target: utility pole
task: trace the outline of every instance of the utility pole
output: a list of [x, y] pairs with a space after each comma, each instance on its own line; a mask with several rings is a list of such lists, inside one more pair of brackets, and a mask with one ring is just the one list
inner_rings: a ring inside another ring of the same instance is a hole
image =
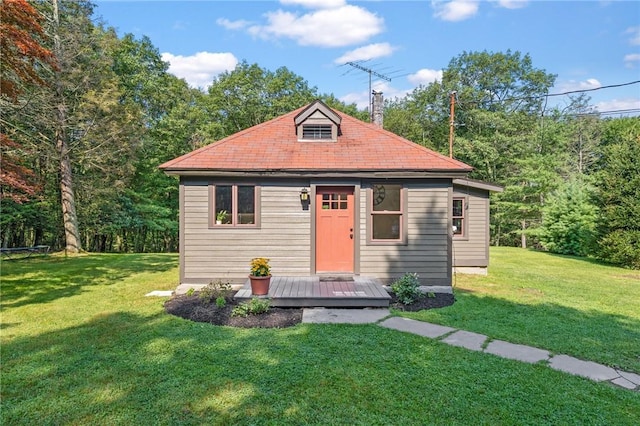
[[455, 107], [456, 91], [452, 91], [450, 94], [450, 118], [449, 141], [449, 157], [453, 159], [453, 151], [454, 129]]
[[[372, 74], [379, 78], [390, 82], [391, 78], [387, 76], [381, 74], [369, 68], [364, 67], [357, 63], [351, 61], [346, 63], [347, 64], [353, 67], [361, 70], [369, 74], [369, 97], [372, 93]], [[370, 122], [373, 122], [373, 98], [372, 96], [369, 105], [370, 118]]]

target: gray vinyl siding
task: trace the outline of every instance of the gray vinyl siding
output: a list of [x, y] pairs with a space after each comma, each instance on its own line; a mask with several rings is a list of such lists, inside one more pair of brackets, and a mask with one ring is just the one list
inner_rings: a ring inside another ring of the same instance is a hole
[[[210, 204], [209, 184], [217, 182], [212, 178], [183, 177], [181, 181], [181, 284], [201, 284], [220, 279], [237, 284], [245, 281], [249, 271], [249, 261], [255, 257], [271, 258], [272, 274], [280, 276], [308, 276], [313, 274], [314, 247], [312, 217], [313, 203], [309, 210], [303, 210], [300, 200], [300, 190], [318, 185], [338, 185], [338, 182], [312, 182], [303, 179], [281, 180], [245, 181], [260, 186], [260, 227], [248, 228], [210, 227]], [[367, 207], [371, 197], [370, 182], [339, 182], [356, 186], [356, 202], [359, 210], [355, 212], [355, 225], [359, 232], [355, 236], [355, 273], [365, 276], [373, 276], [388, 284], [406, 272], [417, 272], [423, 285], [451, 285], [451, 248], [449, 232], [450, 228], [451, 180], [425, 180], [401, 182], [406, 189], [405, 196], [406, 244], [383, 244], [367, 242], [367, 232], [370, 220]]]
[[485, 190], [454, 185], [453, 190], [453, 197], [461, 197], [466, 199], [468, 208], [465, 214], [467, 236], [461, 238], [453, 238], [453, 266], [464, 267], [488, 267], [489, 230], [489, 191]]
[[451, 285], [451, 275], [450, 248], [448, 232], [449, 226], [449, 196], [451, 188], [451, 181], [424, 181], [404, 183], [407, 197], [405, 217], [407, 229], [407, 244], [377, 244], [367, 243], [367, 204], [371, 195], [371, 191], [363, 191], [366, 196], [360, 197], [360, 242], [360, 274], [374, 276], [387, 284], [407, 272], [414, 272], [419, 275], [421, 283], [425, 285]]
[[[309, 186], [309, 182], [302, 180], [283, 182], [259, 182], [260, 192], [258, 203], [260, 208], [260, 228], [209, 227], [209, 184], [216, 181], [211, 179], [183, 178], [183, 198], [181, 202], [183, 245], [181, 249], [183, 268], [182, 283], [191, 284], [206, 283], [218, 279], [226, 280], [235, 283], [243, 283], [249, 272], [249, 261], [255, 257], [266, 257], [271, 259], [272, 273], [283, 276], [305, 276], [310, 274], [310, 211], [302, 209], [300, 198], [300, 188]], [[258, 185], [258, 182], [246, 181]]]

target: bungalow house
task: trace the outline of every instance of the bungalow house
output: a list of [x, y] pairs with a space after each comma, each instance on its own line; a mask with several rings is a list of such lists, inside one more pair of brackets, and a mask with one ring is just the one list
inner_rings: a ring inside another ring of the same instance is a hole
[[245, 283], [253, 257], [269, 257], [274, 276], [369, 276], [387, 283], [407, 272], [417, 272], [423, 285], [451, 285], [454, 255], [461, 267], [486, 268], [488, 260], [488, 193], [497, 187], [465, 178], [472, 167], [404, 139], [373, 124], [363, 122], [316, 101], [309, 105], [240, 132], [170, 161], [160, 166], [166, 173], [179, 176], [180, 232], [180, 284], [204, 284], [220, 279], [236, 284]]

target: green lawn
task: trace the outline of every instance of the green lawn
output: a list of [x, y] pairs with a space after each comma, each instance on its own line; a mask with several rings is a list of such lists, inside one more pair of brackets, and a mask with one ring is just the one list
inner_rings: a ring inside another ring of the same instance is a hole
[[[599, 424], [634, 425], [640, 423], [640, 396], [636, 393], [564, 374], [540, 365], [530, 365], [470, 351], [372, 325], [302, 325], [282, 330], [243, 330], [186, 321], [163, 313], [162, 299], [143, 297], [150, 290], [172, 289], [177, 283], [177, 255], [93, 255], [67, 259], [54, 257], [2, 263], [1, 424], [213, 424], [364, 424]], [[474, 297], [487, 301], [491, 312], [498, 310], [492, 300], [503, 300], [506, 307], [520, 303], [491, 295], [464, 294], [459, 305]], [[510, 258], [515, 253], [499, 250], [493, 260], [495, 271], [501, 257]], [[586, 328], [599, 317], [589, 312], [583, 316]], [[621, 308], [617, 315], [637, 324], [637, 319]], [[566, 260], [542, 255], [538, 261], [561, 262]], [[458, 284], [468, 286], [478, 279], [458, 278]], [[564, 319], [549, 318], [548, 323], [565, 323]], [[633, 272], [615, 269], [620, 276]], [[566, 308], [580, 311], [579, 305]], [[480, 325], [488, 320], [475, 318]]]
[[621, 368], [625, 370], [640, 373], [640, 272], [599, 264], [588, 259], [556, 255], [515, 248], [492, 247], [489, 276], [457, 275], [456, 280], [456, 303], [448, 308], [401, 315], [408, 317], [465, 329], [512, 342], [526, 344]]

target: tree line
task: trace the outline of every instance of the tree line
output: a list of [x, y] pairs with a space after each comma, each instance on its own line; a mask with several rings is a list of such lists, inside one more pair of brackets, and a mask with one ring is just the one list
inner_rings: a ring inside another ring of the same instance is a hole
[[[33, 3], [22, 0], [6, 0], [0, 3], [2, 43], [0, 117], [2, 160], [0, 194], [2, 198], [1, 241], [3, 248], [43, 244], [68, 251], [122, 252], [176, 251], [178, 247], [178, 187], [176, 179], [165, 175], [156, 168], [165, 161], [321, 98], [329, 106], [366, 120], [369, 114], [309, 86], [308, 82], [285, 67], [272, 71], [244, 61], [215, 78], [207, 90], [197, 90], [170, 73], [158, 50], [147, 37], [121, 36], [95, 17], [92, 2], [58, 0]], [[603, 119], [584, 96], [573, 97], [566, 108], [545, 109], [548, 91], [554, 84], [555, 76], [533, 66], [530, 56], [509, 51], [505, 53], [465, 52], [451, 60], [440, 81], [419, 87], [406, 96], [385, 101], [385, 128], [406, 138], [440, 152], [448, 153], [449, 109], [450, 92], [457, 92], [454, 156], [476, 168], [471, 177], [504, 185], [505, 191], [492, 198], [492, 244], [532, 246], [561, 253], [594, 256], [626, 266], [640, 267], [640, 158], [640, 118]]]

